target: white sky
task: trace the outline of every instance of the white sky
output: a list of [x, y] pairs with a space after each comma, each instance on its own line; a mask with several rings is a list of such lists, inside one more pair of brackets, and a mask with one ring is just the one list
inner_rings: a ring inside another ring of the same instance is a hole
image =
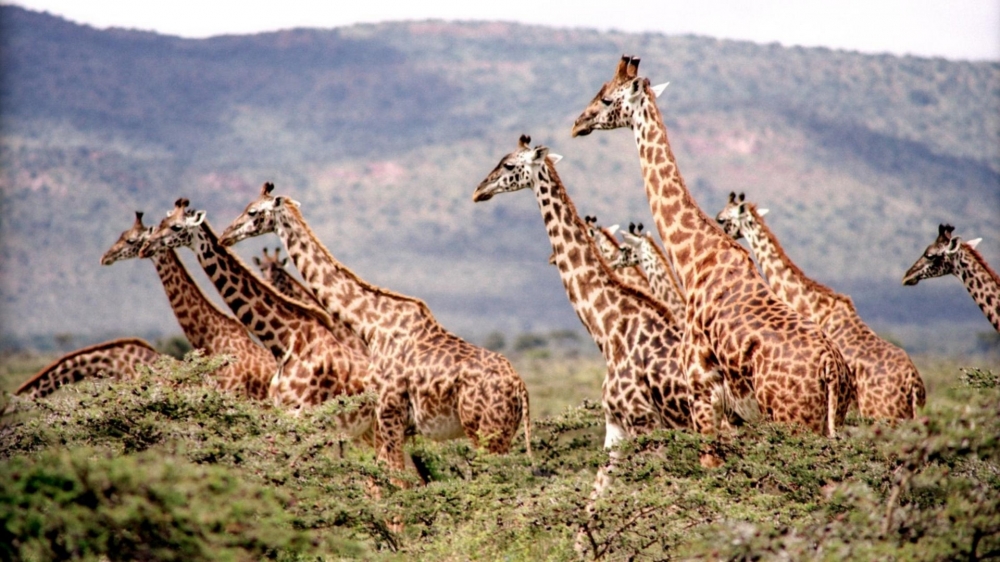
[[546, 0], [439, 0], [431, 3], [412, 0], [281, 0], [0, 0], [101, 28], [116, 26], [195, 38], [226, 34], [244, 34], [297, 27], [338, 27], [363, 22], [422, 19], [468, 20], [500, 20], [563, 27], [577, 27], [635, 32], [689, 33], [764, 43], [776, 41], [784, 45], [820, 46], [873, 53], [909, 54], [971, 60], [1000, 60], [1000, 0]]

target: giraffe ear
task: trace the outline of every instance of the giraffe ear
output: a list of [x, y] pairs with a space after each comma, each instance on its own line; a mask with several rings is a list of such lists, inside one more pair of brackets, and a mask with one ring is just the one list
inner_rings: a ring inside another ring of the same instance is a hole
[[286, 258], [281, 259], [281, 261], [279, 262], [282, 267], [284, 267], [286, 266], [288, 261], [288, 257], [284, 257]]
[[563, 156], [559, 154], [550, 153], [548, 156], [552, 163], [554, 165], [564, 158], [563, 157]]
[[532, 159], [536, 162], [542, 162], [548, 154], [548, 148], [544, 146], [539, 146], [534, 149]]
[[761, 216], [768, 214], [769, 210], [770, 209], [765, 208], [763, 209], [759, 209], [758, 211], [758, 215]]
[[977, 239], [970, 240], [965, 243], [970, 247], [970, 248], [975, 249], [982, 240], [982, 238], [975, 238]]
[[950, 239], [946, 248], [946, 253], [952, 253], [957, 252], [962, 242], [961, 238], [956, 236], [951, 238]]
[[206, 218], [206, 211], [202, 210], [199, 210], [194, 212], [191, 218], [190, 223], [191, 225], [198, 226], [204, 222]]
[[610, 225], [607, 229], [609, 233], [612, 237], [616, 234], [620, 227], [618, 224]]
[[259, 257], [257, 256], [253, 256], [252, 259], [253, 263], [257, 266], [260, 267], [261, 265], [261, 261]]
[[658, 98], [659, 98], [670, 82], [664, 82], [666, 83], [659, 84], [651, 87], [654, 94]]

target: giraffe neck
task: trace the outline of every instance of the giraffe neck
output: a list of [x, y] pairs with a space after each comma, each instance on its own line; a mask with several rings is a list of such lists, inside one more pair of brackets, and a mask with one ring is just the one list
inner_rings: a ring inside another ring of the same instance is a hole
[[322, 304], [318, 301], [311, 291], [289, 273], [282, 268], [275, 267], [270, 270], [266, 280], [274, 286], [280, 292], [291, 299], [310, 304], [313, 304], [322, 308]]
[[259, 278], [228, 248], [219, 244], [217, 236], [205, 220], [196, 231], [192, 244], [199, 262], [230, 309], [236, 316], [279, 361], [309, 343], [296, 341], [296, 332], [306, 323], [320, 324], [332, 331], [332, 321], [319, 310], [289, 300]]
[[641, 265], [646, 274], [651, 290], [666, 304], [677, 319], [685, 319], [685, 298], [664, 256], [649, 238], [646, 238], [641, 245], [640, 258]]
[[177, 320], [188, 341], [195, 349], [203, 349], [210, 354], [219, 352], [214, 344], [215, 337], [223, 334], [219, 328], [234, 321], [210, 302], [193, 280], [173, 248], [154, 254], [152, 259]]
[[614, 276], [610, 268], [601, 256], [597, 243], [588, 233], [588, 227], [579, 216], [554, 167], [548, 160], [532, 187], [550, 239], [557, 268], [571, 304], [583, 324], [603, 353], [607, 350], [613, 316], [621, 315], [616, 307], [608, 304], [621, 302], [626, 289]]
[[698, 263], [703, 259], [715, 259], [714, 252], [728, 250], [743, 251], [736, 241], [723, 233], [714, 220], [705, 215], [692, 198], [679, 171], [660, 112], [655, 103], [651, 88], [647, 84], [633, 115], [632, 127], [639, 154], [646, 192], [655, 224], [685, 293], [692, 287], [705, 265]]
[[[374, 340], [389, 340], [399, 336], [399, 319], [405, 315], [423, 326], [439, 327], [431, 312], [422, 301], [377, 287], [366, 282], [337, 260], [320, 241], [305, 221], [297, 207], [290, 206], [275, 219], [275, 232], [285, 245], [286, 250], [323, 309], [334, 314], [356, 332], [374, 353], [390, 341], [379, 342]], [[419, 329], [418, 325], [411, 321], [405, 329], [413, 331]]]
[[39, 371], [15, 390], [14, 395], [27, 395], [33, 398], [39, 398], [49, 395], [60, 387], [83, 379], [100, 375], [133, 377], [138, 364], [153, 365], [161, 355], [145, 341], [137, 338], [123, 338], [94, 345], [68, 353]]
[[754, 220], [742, 230], [759, 264], [764, 277], [775, 294], [799, 313], [821, 323], [829, 313], [834, 300], [839, 296], [832, 290], [806, 276], [802, 271], [787, 255], [773, 233], [763, 221], [755, 206], [746, 205]]
[[996, 330], [1000, 332], [1000, 277], [989, 266], [978, 252], [967, 244], [961, 243], [961, 251], [957, 253], [954, 271], [956, 276], [960, 278], [970, 295]]

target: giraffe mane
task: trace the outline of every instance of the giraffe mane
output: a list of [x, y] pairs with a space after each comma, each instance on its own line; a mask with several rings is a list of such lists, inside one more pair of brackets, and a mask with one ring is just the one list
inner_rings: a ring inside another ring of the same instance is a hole
[[[585, 243], [591, 246], [592, 252], [597, 259], [600, 268], [609, 282], [624, 293], [649, 303], [662, 316], [675, 322], [679, 321], [672, 314], [667, 306], [647, 292], [622, 282], [601, 254], [596, 241], [588, 236], [584, 235]], [[582, 233], [586, 233], [588, 226], [580, 217], [572, 200], [567, 196], [565, 187], [558, 175], [554, 165], [547, 158], [546, 163], [554, 186], [552, 196], [560, 198], [561, 202], [567, 206]]]
[[818, 292], [840, 301], [846, 301], [853, 309], [853, 303], [850, 298], [835, 291], [829, 287], [816, 281], [804, 273], [792, 259], [791, 261], [780, 242], [767, 225], [763, 221], [762, 216], [759, 212], [755, 203], [748, 202], [744, 202], [744, 204], [755, 220], [760, 226], [768, 234], [780, 256], [784, 256], [786, 262], [788, 266], [798, 278], [803, 280], [806, 287], [812, 291]]
[[996, 283], [1000, 287], [1000, 277], [989, 265], [979, 251], [967, 243], [963, 241], [962, 246], [967, 249], [972, 258], [977, 262]]
[[[234, 251], [228, 251], [230, 257], [249, 275], [260, 284], [262, 291], [266, 291], [277, 300], [290, 307], [308, 315], [318, 321], [328, 329], [332, 331], [336, 330], [331, 315], [321, 308], [291, 299], [282, 294], [266, 281], [243, 261], [241, 257]], [[218, 241], [218, 237], [206, 220], [200, 225], [213, 245], [221, 246]]]
[[409, 302], [417, 306], [422, 314], [435, 321], [433, 314], [424, 301], [418, 298], [395, 292], [372, 284], [362, 279], [348, 267], [334, 257], [323, 243], [319, 239], [305, 220], [298, 205], [287, 205], [288, 212], [294, 215], [315, 247], [320, 249], [326, 257], [347, 275], [352, 281], [366, 290], [378, 295], [387, 297], [391, 299]]
[[127, 344], [132, 344], [143, 347], [155, 352], [156, 350], [147, 342], [141, 339], [133, 337], [125, 337], [96, 344], [73, 351], [56, 359], [38, 372], [28, 380], [23, 383], [15, 390], [13, 394], [17, 395], [32, 387], [41, 379], [48, 375], [51, 370], [68, 359], [87, 353], [110, 348]]

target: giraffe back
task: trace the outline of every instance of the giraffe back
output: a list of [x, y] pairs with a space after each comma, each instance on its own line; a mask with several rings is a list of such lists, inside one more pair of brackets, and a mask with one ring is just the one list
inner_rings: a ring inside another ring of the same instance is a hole
[[45, 367], [23, 383], [15, 390], [14, 395], [25, 395], [35, 398], [47, 396], [62, 386], [87, 378], [110, 376], [117, 378], [135, 378], [138, 365], [151, 365], [162, 356], [150, 344], [138, 338], [122, 338], [90, 346], [68, 353]]

